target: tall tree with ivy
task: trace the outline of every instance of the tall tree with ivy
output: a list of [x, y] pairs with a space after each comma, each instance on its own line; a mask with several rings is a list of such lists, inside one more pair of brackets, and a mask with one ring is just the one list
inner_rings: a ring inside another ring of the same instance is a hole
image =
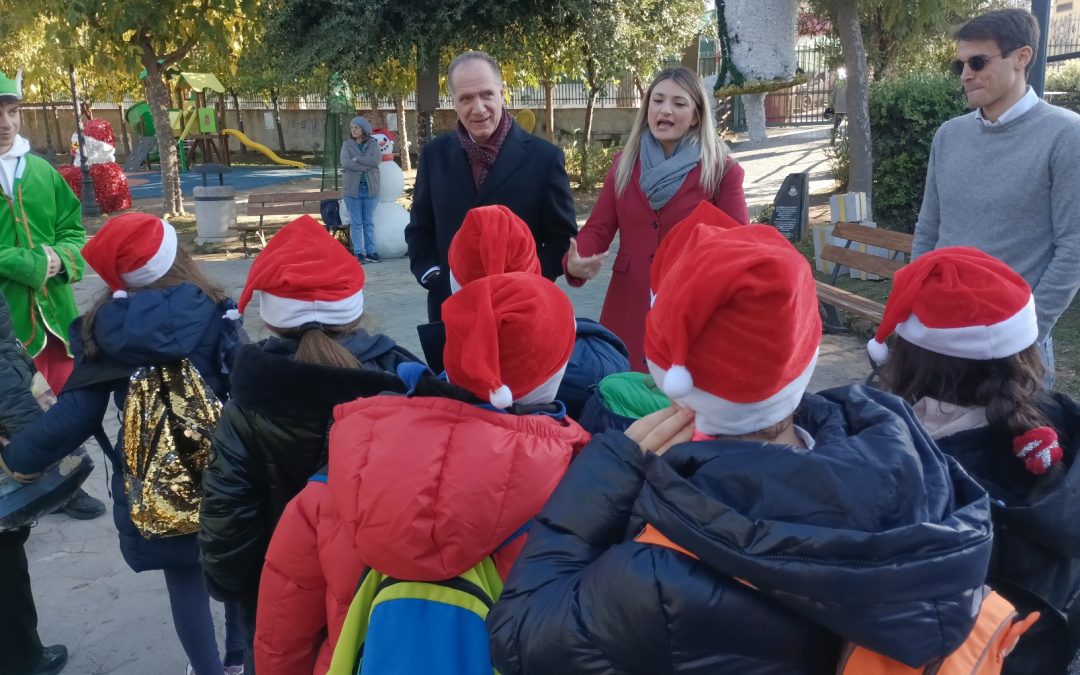
[[79, 54], [118, 53], [132, 54], [145, 71], [143, 86], [155, 125], [161, 163], [164, 213], [169, 214], [184, 213], [180, 184], [178, 155], [169, 120], [170, 94], [166, 80], [166, 72], [174, 68], [198, 45], [209, 50], [232, 50], [233, 35], [243, 23], [259, 9], [261, 0], [126, 0], [122, 2], [107, 0], [40, 0], [36, 3], [33, 20], [43, 23], [51, 38], [71, 44], [74, 61]]

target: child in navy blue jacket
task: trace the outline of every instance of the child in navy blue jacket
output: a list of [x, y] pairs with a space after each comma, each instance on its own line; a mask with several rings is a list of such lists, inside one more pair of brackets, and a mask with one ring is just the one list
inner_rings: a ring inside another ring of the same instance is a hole
[[[179, 245], [172, 225], [148, 214], [130, 213], [110, 219], [82, 250], [86, 260], [112, 290], [71, 325], [71, 343], [77, 365], [54, 406], [14, 437], [1, 454], [12, 471], [31, 474], [41, 470], [78, 447], [100, 428], [111, 397], [122, 411], [131, 374], [140, 367], [189, 359], [215, 394], [223, 400], [228, 396], [228, 375], [236, 348], [246, 339], [239, 322], [224, 316], [236, 304], [202, 274], [190, 256]], [[134, 571], [163, 570], [169, 594], [174, 626], [190, 662], [187, 672], [199, 675], [216, 675], [225, 671], [217, 646], [208, 595], [198, 563], [198, 550], [194, 534], [161, 538], [144, 538], [131, 521], [123, 477], [123, 432], [122, 428], [114, 446], [102, 448], [114, 467], [112, 482], [113, 514], [124, 559]], [[227, 605], [226, 644], [238, 642], [231, 608]], [[230, 660], [243, 658], [234, 644]]]
[[835, 674], [845, 640], [917, 668], [952, 652], [967, 638], [980, 605], [992, 541], [986, 493], [933, 444], [902, 400], [882, 392], [853, 386], [805, 395], [817, 359], [821, 325], [812, 272], [805, 258], [771, 226], [747, 226], [727, 230], [712, 228], [663, 277], [647, 320], [644, 349], [651, 375], [676, 405], [640, 419], [624, 433], [608, 432], [593, 436], [535, 520], [500, 598], [487, 617], [494, 666], [502, 673], [749, 673], [797, 675]]

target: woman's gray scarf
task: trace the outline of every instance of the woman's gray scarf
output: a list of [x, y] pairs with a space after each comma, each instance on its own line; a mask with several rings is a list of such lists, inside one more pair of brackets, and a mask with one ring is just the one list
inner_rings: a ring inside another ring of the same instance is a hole
[[665, 158], [663, 147], [653, 136], [649, 129], [645, 129], [641, 137], [639, 156], [641, 166], [640, 185], [654, 211], [662, 209], [678, 191], [687, 175], [700, 162], [701, 152], [699, 144], [688, 134], [684, 136], [670, 157]]

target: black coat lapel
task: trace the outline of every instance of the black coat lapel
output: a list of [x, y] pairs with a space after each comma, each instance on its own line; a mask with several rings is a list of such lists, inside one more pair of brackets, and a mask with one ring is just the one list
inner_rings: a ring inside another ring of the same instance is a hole
[[447, 145], [450, 170], [464, 195], [471, 202], [475, 200], [477, 192], [467, 154], [462, 147], [456, 130], [451, 132], [454, 136]]
[[[529, 145], [531, 141], [531, 135], [524, 131], [516, 122], [512, 122], [512, 128], [501, 148], [495, 163], [481, 187], [477, 196], [477, 203], [483, 203], [486, 198], [505, 181], [516, 174], [519, 166], [529, 155]], [[503, 114], [509, 114], [505, 110]]]

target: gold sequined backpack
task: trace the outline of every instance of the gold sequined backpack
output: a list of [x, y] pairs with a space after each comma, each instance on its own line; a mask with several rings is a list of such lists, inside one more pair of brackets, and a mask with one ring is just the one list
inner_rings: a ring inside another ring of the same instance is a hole
[[223, 406], [189, 359], [183, 359], [170, 364], [142, 367], [131, 376], [123, 416], [124, 482], [132, 521], [143, 536], [167, 537], [193, 533], [199, 529], [198, 517], [202, 494], [202, 474], [210, 459], [212, 436]]

